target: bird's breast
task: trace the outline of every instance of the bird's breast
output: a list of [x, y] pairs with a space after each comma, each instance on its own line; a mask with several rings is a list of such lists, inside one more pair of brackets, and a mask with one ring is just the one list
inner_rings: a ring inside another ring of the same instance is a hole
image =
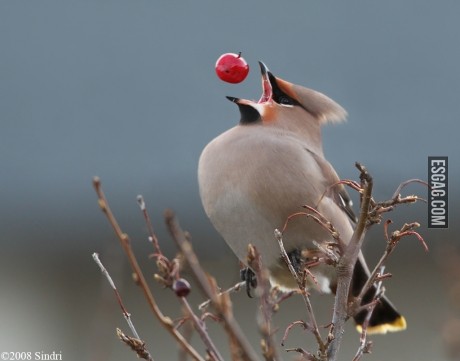
[[[322, 174], [302, 143], [284, 136], [267, 134], [263, 137], [256, 133], [242, 133], [236, 132], [224, 134], [217, 138], [206, 147], [200, 159], [199, 168], [199, 180], [200, 192], [205, 210], [214, 226], [241, 260], [245, 262], [249, 242], [257, 247], [264, 261], [269, 265], [278, 262], [280, 253], [274, 234], [274, 229], [282, 229], [287, 219], [291, 214], [302, 211], [302, 205], [308, 204], [314, 206], [325, 189], [323, 179], [316, 176]], [[325, 237], [325, 231], [304, 216], [290, 222], [285, 234], [285, 245], [288, 251], [293, 248], [311, 246], [313, 238], [319, 242]]]

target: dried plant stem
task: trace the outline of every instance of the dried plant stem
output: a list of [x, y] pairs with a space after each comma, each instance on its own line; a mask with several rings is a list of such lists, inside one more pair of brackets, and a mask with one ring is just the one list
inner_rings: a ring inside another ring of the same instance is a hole
[[380, 270], [384, 268], [384, 265], [387, 259], [393, 251], [400, 240], [402, 238], [406, 236], [415, 235], [419, 240], [424, 248], [425, 251], [428, 251], [428, 248], [422, 237], [416, 232], [412, 230], [420, 226], [416, 222], [408, 224], [404, 224], [401, 230], [394, 232], [391, 236], [388, 236], [388, 225], [392, 223], [392, 220], [387, 220], [384, 225], [385, 234], [387, 239], [387, 246], [383, 254], [377, 263], [368, 279], [361, 290], [359, 295], [355, 299], [355, 305], [359, 306], [364, 296], [367, 292], [373, 285], [375, 281], [383, 276]]
[[[223, 296], [221, 295], [237, 292], [243, 287], [247, 284], [246, 283], [245, 281], [240, 281], [242, 282], [239, 282], [233, 286], [223, 291], [218, 293], [218, 296]], [[211, 301], [211, 300], [207, 299], [209, 300], [205, 301], [198, 306], [199, 311], [200, 310], [204, 310], [210, 305]]]
[[288, 336], [290, 332], [293, 327], [299, 325], [305, 330], [311, 329], [310, 328], [309, 326], [306, 322], [302, 320], [297, 320], [299, 321], [295, 321], [289, 324], [286, 329], [282, 339], [281, 342], [281, 346], [284, 346]]
[[[379, 299], [383, 296], [382, 287], [383, 280], [381, 279], [377, 284], [374, 299], [369, 308], [366, 316], [363, 323], [362, 328], [360, 339], [360, 345], [352, 361], [359, 361], [364, 353], [370, 352], [370, 348], [372, 343], [367, 341], [367, 329], [374, 310], [377, 304]], [[385, 268], [382, 264], [378, 269], [378, 273], [383, 274]]]
[[[102, 273], [106, 278], [114, 292], [117, 300], [122, 311], [124, 317], [127, 322], [130, 329], [132, 333], [136, 339], [141, 340], [141, 339], [135, 328], [134, 324], [132, 322], [130, 313], [127, 310], [123, 303], [120, 295], [110, 275], [100, 260], [98, 253], [93, 253], [92, 257], [96, 263], [99, 267]], [[149, 351], [144, 347], [143, 350], [146, 357], [145, 358], [146, 360], [153, 361], [153, 359]]]
[[273, 305], [270, 291], [271, 287], [268, 272], [268, 270], [263, 267], [261, 256], [257, 249], [253, 245], [248, 245], [248, 265], [254, 272], [256, 276], [258, 285], [257, 288], [259, 294], [260, 306], [259, 312], [257, 318], [259, 330], [263, 338], [262, 341], [262, 349], [264, 357], [266, 361], [274, 361], [279, 360], [276, 349], [272, 321], [274, 303]]
[[286, 352], [297, 352], [300, 356], [301, 354], [302, 359], [309, 361], [316, 361], [317, 359], [315, 356], [306, 350], [302, 349], [304, 348], [296, 347], [298, 348], [292, 348], [286, 349]]
[[[206, 330], [206, 326], [202, 319], [199, 318], [192, 309], [190, 305], [185, 297], [180, 297], [180, 301], [188, 314], [192, 322], [194, 327], [207, 349], [208, 356], [212, 360], [223, 361], [223, 358], [219, 351], [214, 344], [210, 336]], [[155, 257], [164, 259], [162, 261], [167, 261], [164, 256], [160, 248], [158, 239], [154, 231], [152, 223], [144, 200], [142, 196], [138, 194], [137, 200], [144, 217], [149, 233], [149, 239], [153, 244], [156, 252]]]
[[195, 314], [190, 305], [185, 297], [180, 297], [181, 302], [183, 306], [189, 315], [193, 323], [195, 329], [199, 335], [207, 349], [208, 354], [212, 361], [213, 360], [220, 361], [224, 361], [224, 359], [213, 342], [209, 336], [208, 332], [206, 331], [204, 322]]
[[120, 241], [122, 247], [128, 259], [132, 269], [148, 303], [153, 313], [165, 328], [177, 341], [180, 346], [194, 359], [200, 361], [205, 361], [200, 355], [187, 341], [174, 327], [174, 325], [171, 319], [163, 314], [159, 308], [154, 297], [149, 288], [141, 269], [133, 252], [128, 235], [123, 232], [112, 212], [102, 189], [100, 179], [96, 176], [93, 180], [93, 185], [98, 197], [98, 202], [101, 209], [106, 216]]
[[359, 295], [355, 298], [355, 304], [359, 306], [364, 296], [367, 292], [373, 285], [379, 276], [382, 276], [381, 270], [384, 269], [384, 264], [388, 257], [392, 252], [394, 248], [388, 244], [384, 252], [384, 253], [376, 265], [370, 276], [361, 290]]
[[[418, 179], [409, 179], [409, 180], [402, 182], [398, 187], [394, 193], [392, 197], [392, 199], [397, 199], [402, 189], [409, 184], [414, 183], [418, 183], [424, 185], [429, 188], [430, 187], [428, 183], [425, 181]], [[417, 200], [421, 200], [426, 202], [427, 201], [421, 198], [417, 197], [416, 198]]]
[[348, 316], [348, 309], [349, 291], [353, 273], [354, 267], [358, 258], [363, 241], [368, 219], [368, 215], [372, 192], [373, 184], [372, 178], [363, 165], [356, 163], [357, 168], [361, 171], [360, 177], [362, 189], [361, 200], [360, 214], [356, 228], [349, 243], [345, 248], [344, 252], [340, 259], [336, 268], [337, 274], [337, 287], [332, 322], [332, 340], [329, 345], [328, 350], [328, 361], [337, 361], [344, 330], [344, 326]]
[[223, 319], [224, 327], [230, 338], [232, 346], [234, 345], [239, 351], [239, 359], [250, 361], [258, 360], [258, 356], [250, 344], [239, 326], [235, 320], [227, 304], [223, 301], [223, 297], [218, 295], [211, 283], [209, 278], [201, 267], [199, 263], [198, 259], [185, 235], [172, 211], [165, 212], [165, 220], [170, 233], [176, 243], [186, 259], [194, 277], [198, 285], [206, 297], [210, 299], [212, 305], [217, 312], [218, 316]]
[[137, 197], [137, 201], [143, 215], [149, 234], [149, 239], [152, 243], [154, 247], [155, 251], [158, 255], [162, 254], [161, 248], [160, 248], [158, 239], [154, 231], [152, 223], [148, 212], [146, 206], [144, 199], [142, 195], [138, 195]]
[[115, 284], [112, 279], [110, 275], [100, 260], [99, 257], [98, 253], [93, 253], [92, 256], [94, 260], [99, 267], [102, 273], [106, 278], [114, 292], [119, 305], [131, 331], [136, 338], [140, 339], [140, 338], [131, 320], [130, 314], [125, 307], [123, 303], [120, 295], [117, 289]]
[[304, 283], [297, 273], [292, 264], [288, 256], [283, 243], [281, 231], [275, 230], [275, 236], [279, 244], [281, 252], [282, 257], [296, 281], [298, 285], [302, 298], [305, 304], [307, 309], [307, 313], [311, 324], [311, 330], [315, 337], [319, 347], [320, 354], [324, 356], [326, 350], [326, 346], [319, 331], [318, 325], [316, 319], [310, 299], [307, 291], [305, 287]]

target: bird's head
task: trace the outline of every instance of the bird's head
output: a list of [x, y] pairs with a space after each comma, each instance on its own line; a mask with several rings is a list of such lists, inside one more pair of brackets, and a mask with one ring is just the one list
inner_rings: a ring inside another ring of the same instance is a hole
[[259, 101], [254, 101], [232, 97], [226, 97], [231, 101], [237, 104], [240, 110], [241, 116], [240, 124], [244, 125], [260, 123], [264, 124], [283, 125], [283, 127], [298, 126], [302, 126], [302, 124], [285, 124], [288, 123], [301, 123], [306, 121], [315, 124], [309, 124], [312, 126], [318, 126], [329, 121], [336, 122], [345, 120], [347, 113], [341, 106], [325, 95], [314, 90], [293, 84], [273, 75], [268, 68], [263, 62], [259, 62], [261, 73], [263, 91]]

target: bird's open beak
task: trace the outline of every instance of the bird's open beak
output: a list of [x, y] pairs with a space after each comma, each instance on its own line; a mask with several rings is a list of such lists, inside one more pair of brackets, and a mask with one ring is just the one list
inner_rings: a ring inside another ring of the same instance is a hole
[[260, 98], [257, 102], [250, 100], [232, 97], [227, 96], [227, 99], [237, 104], [245, 104], [254, 106], [256, 104], [260, 104], [269, 102], [273, 100], [273, 87], [270, 81], [270, 76], [274, 78], [270, 72], [268, 68], [263, 62], [259, 61], [260, 68], [262, 81], [262, 94]]
[[278, 79], [274, 77], [267, 67], [263, 62], [259, 62], [261, 72], [262, 84], [262, 95], [258, 101], [244, 99], [227, 96], [227, 99], [237, 104], [240, 110], [241, 115], [240, 124], [247, 124], [259, 121], [261, 117], [265, 117], [265, 120], [272, 119], [270, 111], [273, 107], [271, 105], [276, 102], [276, 91], [280, 92], [277, 83]]
[[262, 88], [263, 92], [260, 99], [259, 99], [258, 103], [263, 103], [267, 102], [271, 100], [273, 95], [272, 86], [270, 82], [269, 75], [269, 70], [268, 68], [263, 62], [259, 61], [260, 71], [261, 69], [262, 83]]

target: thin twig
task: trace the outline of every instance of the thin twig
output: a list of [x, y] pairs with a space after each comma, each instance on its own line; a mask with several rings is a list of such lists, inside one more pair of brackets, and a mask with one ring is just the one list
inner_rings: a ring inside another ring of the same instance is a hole
[[201, 339], [207, 348], [208, 355], [210, 356], [211, 360], [223, 361], [224, 359], [211, 339], [205, 327], [205, 323], [195, 314], [190, 305], [185, 297], [180, 297], [180, 300], [190, 317], [192, 321], [195, 328]]
[[312, 328], [312, 327], [302, 320], [298, 320], [298, 321], [291, 322], [287, 327], [281, 341], [281, 346], [285, 347], [284, 346], [286, 341], [291, 330], [294, 326], [299, 325], [305, 330], [311, 330]]
[[330, 233], [332, 237], [336, 240], [339, 245], [343, 243], [340, 237], [340, 235], [331, 222], [330, 222], [319, 212], [314, 208], [307, 205], [302, 206], [315, 214], [304, 212], [297, 212], [289, 215], [286, 220], [281, 231], [282, 235], [287, 228], [289, 223], [295, 218], [301, 216], [305, 217], [310, 218]]
[[373, 285], [377, 279], [382, 277], [383, 275], [380, 270], [384, 265], [386, 261], [397, 245], [402, 238], [407, 236], [414, 235], [419, 239], [425, 251], [428, 251], [428, 248], [422, 237], [416, 232], [411, 230], [418, 227], [420, 225], [417, 223], [405, 224], [400, 230], [394, 231], [389, 237], [388, 232], [388, 225], [392, 223], [392, 220], [387, 220], [384, 225], [384, 231], [387, 241], [387, 246], [383, 254], [377, 263], [368, 279], [362, 288], [359, 295], [355, 299], [355, 305], [360, 305], [362, 300], [364, 296]]
[[[243, 287], [247, 284], [246, 283], [245, 281], [240, 281], [242, 282], [239, 282], [233, 286], [217, 294], [220, 296], [227, 293], [227, 294], [237, 292]], [[198, 309], [202, 311], [208, 307], [210, 305], [211, 301], [209, 298], [207, 301], [205, 301], [198, 306]]]
[[318, 325], [316, 319], [311, 302], [303, 281], [299, 276], [294, 268], [284, 247], [282, 238], [282, 234], [279, 230], [275, 230], [275, 237], [277, 240], [281, 251], [281, 255], [283, 259], [287, 265], [289, 270], [293, 276], [297, 283], [303, 300], [306, 306], [309, 319], [312, 326], [311, 330], [317, 341], [319, 348], [320, 354], [323, 355], [326, 350], [326, 346], [319, 331]]
[[138, 195], [137, 197], [137, 201], [142, 213], [143, 213], [144, 219], [148, 230], [149, 236], [149, 241], [151, 241], [154, 247], [156, 254], [160, 255], [162, 252], [159, 243], [158, 239], [154, 231], [153, 225], [150, 218], [144, 199], [142, 195]]
[[[185, 339], [190, 343], [194, 332], [194, 328], [192, 324], [187, 322], [184, 322], [184, 326], [182, 328], [182, 333]], [[189, 359], [188, 355], [181, 346], [178, 349], [178, 361], [188, 361]]]
[[116, 234], [127, 257], [138, 282], [151, 309], [154, 314], [163, 326], [177, 341], [180, 346], [183, 347], [192, 358], [199, 361], [205, 361], [199, 354], [175, 328], [171, 319], [163, 314], [159, 308], [153, 295], [150, 290], [145, 278], [139, 265], [132, 249], [128, 235], [123, 232], [112, 212], [102, 189], [100, 179], [96, 176], [93, 180], [93, 185], [98, 197], [98, 202], [101, 209], [106, 216]]
[[[393, 199], [397, 198], [403, 188], [412, 183], [419, 183], [424, 185], [428, 187], [429, 189], [430, 185], [427, 182], [420, 179], [409, 179], [409, 180], [402, 182], [398, 187], [394, 193], [392, 197], [392, 199]], [[425, 201], [426, 203], [426, 200], [420, 198], [418, 199]]]
[[[359, 361], [364, 353], [369, 353], [373, 342], [367, 342], [367, 331], [369, 324], [371, 318], [374, 310], [380, 299], [383, 295], [382, 288], [383, 283], [381, 279], [377, 284], [374, 299], [371, 303], [363, 323], [360, 338], [360, 345], [352, 361]], [[382, 274], [384, 273], [385, 266], [379, 266], [379, 273]]]
[[[121, 295], [119, 293], [114, 282], [113, 281], [110, 275], [100, 260], [98, 253], [94, 252], [92, 256], [94, 260], [99, 267], [102, 273], [106, 278], [114, 292], [119, 305], [122, 311], [124, 317], [132, 333], [136, 339], [141, 340], [141, 339], [133, 323], [132, 322], [130, 313], [127, 310], [122, 301]], [[149, 351], [145, 347], [144, 343], [143, 352], [138, 352], [138, 355], [142, 354], [146, 360], [153, 361], [153, 359]]]
[[261, 344], [262, 344], [262, 350], [266, 361], [278, 360], [276, 349], [273, 330], [272, 317], [274, 311], [270, 296], [271, 296], [270, 289], [271, 287], [269, 279], [268, 270], [263, 267], [261, 256], [257, 249], [253, 245], [249, 245], [248, 248], [247, 264], [255, 273], [257, 280], [260, 304], [260, 310], [257, 318], [259, 330], [263, 337]]
[[385, 250], [379, 261], [377, 263], [374, 269], [364, 285], [361, 290], [360, 293], [355, 299], [354, 303], [359, 306], [364, 296], [369, 290], [373, 285], [377, 279], [381, 276], [380, 269], [383, 268], [384, 264], [388, 257], [392, 252], [394, 248], [393, 246], [388, 245]]
[[316, 209], [317, 208], [324, 198], [331, 190], [333, 188], [340, 185], [346, 185], [356, 191], [360, 193], [362, 193], [362, 189], [359, 183], [353, 180], [348, 180], [344, 179], [346, 180], [340, 180], [326, 188], [316, 205]]
[[284, 350], [287, 352], [295, 352], [299, 353], [302, 357], [304, 359], [308, 361], [317, 361], [317, 358], [311, 353], [302, 348], [298, 347], [299, 348], [291, 348]]
[[171, 235], [186, 259], [194, 277], [198, 285], [202, 291], [211, 301], [212, 306], [216, 309], [219, 317], [223, 319], [224, 328], [229, 335], [232, 345], [238, 348], [240, 354], [240, 359], [251, 361], [258, 360], [258, 356], [253, 349], [234, 318], [227, 303], [222, 300], [225, 300], [225, 295], [219, 296], [215, 290], [210, 284], [210, 280], [202, 268], [195, 253], [194, 252], [190, 243], [187, 239], [176, 218], [172, 211], [166, 211], [165, 216], [166, 224]]

